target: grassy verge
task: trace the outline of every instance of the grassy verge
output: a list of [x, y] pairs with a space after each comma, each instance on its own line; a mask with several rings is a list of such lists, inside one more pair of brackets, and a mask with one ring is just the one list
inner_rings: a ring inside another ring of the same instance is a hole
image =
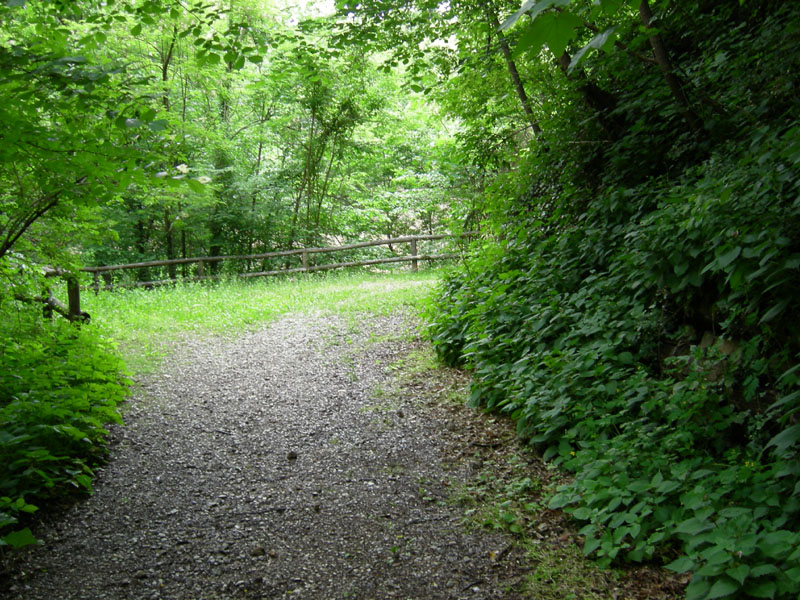
[[212, 284], [182, 284], [150, 290], [136, 289], [86, 294], [83, 307], [92, 315], [93, 323], [107, 331], [109, 336], [117, 342], [132, 372], [146, 372], [156, 368], [167, 349], [188, 336], [232, 334], [261, 326], [290, 312], [316, 312], [342, 314], [361, 312], [386, 314], [404, 305], [419, 310], [440, 274], [436, 269], [418, 272], [398, 272], [377, 274], [360, 272], [340, 272], [290, 278], [224, 281]]

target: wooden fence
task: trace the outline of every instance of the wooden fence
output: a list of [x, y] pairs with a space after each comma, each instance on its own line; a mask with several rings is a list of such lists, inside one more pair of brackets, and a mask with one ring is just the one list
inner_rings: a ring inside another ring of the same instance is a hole
[[[294, 256], [300, 256], [302, 266], [295, 268], [287, 268], [276, 270], [236, 273], [233, 277], [248, 278], [307, 272], [314, 272], [341, 268], [405, 262], [411, 262], [412, 270], [416, 271], [420, 260], [432, 261], [458, 258], [459, 254], [418, 254], [418, 242], [455, 238], [470, 238], [476, 236], [477, 232], [467, 232], [459, 235], [443, 234], [409, 236], [330, 247], [307, 248], [256, 254], [184, 258], [82, 268], [83, 272], [92, 273], [93, 277], [92, 289], [97, 293], [101, 288], [111, 290], [115, 286], [111, 280], [101, 286], [100, 278], [112, 272], [153, 267], [166, 267], [192, 264], [196, 265], [195, 276], [181, 278], [185, 281], [201, 281], [218, 279], [222, 276], [206, 274], [206, 265], [220, 263], [224, 261], [261, 260]], [[385, 246], [409, 244], [409, 255], [317, 265], [311, 264], [311, 257], [316, 254], [326, 254], [385, 245]], [[71, 320], [87, 320], [90, 316], [80, 310], [80, 287], [75, 276], [51, 268], [47, 273], [48, 277], [61, 276], [67, 280], [69, 306], [60, 303], [50, 294], [45, 303]], [[119, 287], [153, 287], [170, 284], [177, 282], [177, 276], [167, 279], [142, 281], [119, 285]]]

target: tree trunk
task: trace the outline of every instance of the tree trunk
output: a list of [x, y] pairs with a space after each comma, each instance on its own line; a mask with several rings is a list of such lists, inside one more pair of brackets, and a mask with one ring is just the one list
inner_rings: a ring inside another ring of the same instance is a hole
[[522, 83], [507, 40], [503, 32], [499, 30], [500, 25], [495, 15], [490, 15], [490, 22], [497, 34], [500, 47], [506, 62], [507, 67], [520, 102], [534, 134], [539, 135], [542, 131], [534, 115], [531, 103], [529, 98]]
[[[174, 244], [174, 239], [171, 216], [169, 207], [165, 207], [164, 212], [164, 221], [165, 241], [167, 257], [167, 260], [171, 260], [175, 259]], [[174, 280], [176, 277], [176, 265], [170, 264], [168, 267], [169, 278]]]
[[[185, 226], [180, 228], [181, 258], [186, 259], [187, 257], [186, 234]], [[182, 264], [182, 277], [185, 279], [188, 275], [188, 264]], [[182, 206], [180, 202], [178, 202], [178, 213], [180, 214], [182, 210]]]
[[[684, 118], [692, 131], [699, 131], [701, 127], [701, 122], [691, 105], [680, 80], [675, 73], [662, 39], [659, 34], [653, 33], [649, 38], [655, 59], [663, 73], [664, 77], [675, 100], [680, 107]], [[653, 16], [647, 0], [642, 0], [639, 9], [640, 18], [646, 29], [650, 30]]]
[[165, 53], [162, 53], [161, 68], [162, 81], [164, 84], [164, 93], [162, 97], [162, 102], [165, 109], [168, 113], [170, 110], [170, 106], [168, 90], [166, 84], [169, 80], [168, 71], [172, 59], [178, 32], [177, 26], [174, 26], [169, 47]]

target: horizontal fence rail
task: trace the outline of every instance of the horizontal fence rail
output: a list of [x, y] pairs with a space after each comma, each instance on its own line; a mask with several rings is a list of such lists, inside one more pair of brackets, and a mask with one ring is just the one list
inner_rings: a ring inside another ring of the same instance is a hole
[[227, 260], [260, 260], [268, 258], [276, 258], [300, 255], [308, 255], [318, 253], [329, 253], [385, 245], [408, 243], [412, 244], [412, 254], [417, 241], [437, 240], [458, 237], [472, 237], [477, 236], [478, 232], [468, 232], [460, 234], [445, 234], [410, 236], [330, 247], [307, 248], [246, 255], [231, 255], [208, 257], [195, 257], [165, 260], [148, 261], [144, 262], [82, 268], [83, 272], [97, 273], [138, 268], [188, 264], [195, 263], [206, 263], [221, 262]]
[[[460, 234], [442, 234], [407, 236], [395, 238], [349, 244], [332, 247], [316, 247], [243, 255], [207, 256], [90, 267], [85, 267], [81, 271], [94, 274], [92, 287], [96, 292], [101, 289], [100, 276], [107, 276], [112, 272], [146, 268], [196, 264], [196, 275], [180, 277], [186, 281], [207, 281], [219, 279], [222, 275], [206, 275], [204, 266], [225, 261], [258, 260], [299, 256], [302, 263], [301, 267], [234, 273], [229, 275], [238, 278], [250, 278], [308, 272], [315, 272], [343, 268], [405, 262], [411, 262], [412, 270], [417, 270], [419, 261], [424, 260], [429, 261], [454, 259], [460, 256], [452, 253], [440, 254], [418, 254], [417, 245], [418, 241], [431, 241], [452, 238], [469, 238], [477, 236], [478, 232], [467, 232]], [[319, 265], [310, 264], [312, 255], [332, 253], [381, 246], [390, 246], [399, 244], [409, 244], [410, 255], [342, 262]], [[118, 285], [120, 287], [153, 287], [172, 284], [179, 280], [176, 275], [169, 278], [149, 281], [141, 281]], [[115, 284], [108, 282], [102, 289], [112, 290]]]
[[[440, 254], [419, 254], [417, 246], [418, 241], [432, 241], [450, 238], [470, 238], [478, 236], [478, 232], [467, 232], [460, 234], [442, 234], [410, 236], [356, 243], [333, 247], [315, 247], [256, 254], [185, 258], [103, 266], [85, 267], [81, 271], [94, 274], [92, 287], [96, 293], [100, 290], [100, 277], [109, 278], [109, 283], [102, 288], [112, 290], [114, 286], [110, 281], [110, 272], [144, 268], [196, 264], [196, 276], [180, 278], [187, 281], [200, 281], [215, 280], [225, 276], [241, 278], [250, 278], [309, 272], [316, 272], [342, 268], [406, 262], [411, 262], [412, 270], [417, 271], [419, 261], [433, 261], [459, 258], [459, 254], [450, 253]], [[80, 309], [80, 287], [76, 273], [48, 267], [44, 271], [46, 278], [62, 278], [67, 282], [68, 301], [66, 305], [55, 298], [48, 288], [44, 296], [32, 298], [18, 297], [21, 301], [43, 303], [45, 314], [51, 315], [55, 312], [74, 322], [89, 321], [90, 315]], [[300, 255], [302, 267], [255, 271], [223, 275], [205, 275], [205, 265], [237, 260], [262, 260]], [[396, 244], [409, 244], [410, 255], [314, 265], [310, 264], [310, 256], [381, 246], [391, 247]], [[168, 279], [118, 284], [118, 287], [153, 287], [176, 283], [178, 279], [176, 274]]]

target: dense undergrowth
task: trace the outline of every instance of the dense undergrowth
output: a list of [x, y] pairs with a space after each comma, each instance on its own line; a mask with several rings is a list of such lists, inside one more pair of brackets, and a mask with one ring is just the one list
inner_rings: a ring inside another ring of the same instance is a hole
[[[702, 2], [690, 4], [695, 23], [678, 22], [680, 10], [660, 25], [667, 39], [681, 39], [680, 70], [717, 99], [704, 116], [704, 132], [689, 133], [678, 111], [670, 112], [656, 80], [611, 56], [592, 64], [596, 77], [614, 88], [619, 101], [613, 114], [629, 128], [600, 153], [567, 145], [529, 152], [517, 172], [496, 185], [496, 205], [488, 218], [499, 239], [484, 246], [482, 254], [446, 279], [430, 312], [430, 335], [440, 355], [448, 364], [466, 364], [474, 372], [472, 403], [510, 415], [517, 422], [519, 434], [543, 449], [544, 455], [574, 473], [574, 480], [556, 493], [550, 502], [583, 523], [584, 551], [607, 565], [617, 561], [655, 561], [677, 572], [692, 572], [688, 598], [796, 598], [800, 590], [800, 335], [800, 126], [796, 87], [799, 9], [763, 4], [762, 10], [730, 9], [724, 28], [703, 29], [711, 20]], [[585, 137], [575, 113], [563, 115], [559, 125], [576, 139]]]
[[20, 547], [36, 541], [28, 526], [23, 528], [25, 515], [35, 512], [40, 504], [78, 491], [91, 492], [93, 471], [106, 458], [106, 425], [111, 422], [122, 422], [117, 406], [126, 397], [128, 384], [122, 362], [112, 345], [89, 326], [79, 328], [62, 320], [51, 321], [43, 319], [39, 310], [28, 305], [21, 306], [0, 305], [0, 461], [0, 546]]

